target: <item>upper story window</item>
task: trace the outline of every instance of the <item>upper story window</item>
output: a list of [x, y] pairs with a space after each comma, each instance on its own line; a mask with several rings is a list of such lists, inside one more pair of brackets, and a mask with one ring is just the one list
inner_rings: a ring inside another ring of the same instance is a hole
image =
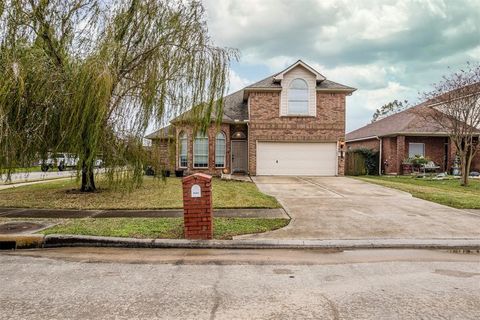
[[224, 168], [225, 166], [226, 145], [226, 138], [224, 133], [223, 132], [219, 132], [216, 137], [215, 148], [215, 167], [218, 168]]
[[204, 133], [198, 133], [195, 139], [194, 138], [193, 153], [193, 164], [194, 168], [208, 168], [208, 159], [209, 145], [208, 136]]
[[288, 115], [309, 115], [308, 100], [308, 85], [306, 81], [300, 78], [295, 78], [290, 84], [288, 91]]
[[184, 168], [186, 168], [188, 165], [187, 150], [188, 152], [188, 143], [187, 136], [185, 132], [181, 132], [179, 135], [179, 167]]

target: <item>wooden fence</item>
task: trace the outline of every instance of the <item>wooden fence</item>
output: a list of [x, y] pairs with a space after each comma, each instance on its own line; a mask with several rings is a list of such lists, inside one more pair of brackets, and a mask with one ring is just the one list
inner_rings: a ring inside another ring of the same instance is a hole
[[345, 167], [345, 174], [354, 176], [363, 175], [377, 175], [379, 170], [379, 154], [377, 151], [371, 150], [364, 148], [359, 148], [361, 149], [350, 150], [346, 152]]
[[345, 174], [347, 175], [356, 176], [361, 175], [365, 175], [367, 174], [367, 170], [365, 162], [365, 157], [362, 153], [356, 152], [348, 152], [346, 153], [345, 164]]

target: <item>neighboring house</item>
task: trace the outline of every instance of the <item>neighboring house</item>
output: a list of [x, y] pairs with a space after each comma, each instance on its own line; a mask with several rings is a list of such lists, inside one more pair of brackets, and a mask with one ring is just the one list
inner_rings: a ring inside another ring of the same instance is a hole
[[151, 161], [159, 161], [158, 168], [171, 171], [175, 169], [175, 146], [173, 145], [175, 140], [175, 130], [173, 126], [170, 125], [165, 127], [158, 130], [144, 138], [152, 140], [152, 146], [148, 150], [151, 155]]
[[[351, 132], [346, 135], [346, 139], [347, 149], [367, 148], [373, 150], [379, 151], [381, 159], [381, 171], [386, 174], [402, 174], [402, 163], [408, 158], [416, 156], [423, 156], [429, 159], [439, 166], [441, 171], [447, 172], [451, 172], [456, 156], [456, 149], [454, 144], [450, 141], [449, 134], [437, 122], [429, 120], [430, 116], [424, 116], [428, 112], [441, 112], [439, 111], [430, 109], [428, 101], [419, 105], [389, 116], [358, 129]], [[472, 170], [478, 171], [480, 168], [480, 155], [477, 155], [472, 162]]]
[[[225, 97], [221, 124], [212, 123], [205, 133], [195, 132], [191, 124], [181, 116], [171, 121], [175, 134], [176, 152], [174, 165], [177, 170], [184, 169], [188, 173], [203, 172], [219, 176], [222, 172], [258, 175], [317, 175], [328, 176], [343, 175], [344, 171], [343, 147], [345, 139], [345, 118], [346, 96], [351, 95], [356, 89], [327, 80], [324, 76], [300, 60], [284, 70]], [[163, 132], [167, 129], [162, 129], [146, 137], [152, 140], [154, 145], [163, 145], [164, 149], [171, 138]]]

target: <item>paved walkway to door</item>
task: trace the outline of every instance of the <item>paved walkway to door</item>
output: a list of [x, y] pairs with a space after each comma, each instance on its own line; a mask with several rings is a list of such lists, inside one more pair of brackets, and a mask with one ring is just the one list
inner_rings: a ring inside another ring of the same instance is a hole
[[243, 238], [276, 239], [358, 239], [391, 238], [411, 239], [458, 238], [480, 238], [480, 214], [463, 211], [412, 197], [410, 194], [346, 177], [271, 177], [262, 176], [252, 178], [261, 191], [274, 196], [278, 199], [292, 218], [292, 222], [285, 228], [267, 233], [239, 237]]

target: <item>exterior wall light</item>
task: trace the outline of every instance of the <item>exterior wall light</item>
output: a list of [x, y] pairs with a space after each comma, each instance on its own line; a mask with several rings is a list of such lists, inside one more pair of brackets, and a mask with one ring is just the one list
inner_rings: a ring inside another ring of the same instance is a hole
[[245, 139], [246, 137], [245, 133], [244, 133], [240, 131], [236, 132], [235, 132], [232, 137], [234, 139]]

